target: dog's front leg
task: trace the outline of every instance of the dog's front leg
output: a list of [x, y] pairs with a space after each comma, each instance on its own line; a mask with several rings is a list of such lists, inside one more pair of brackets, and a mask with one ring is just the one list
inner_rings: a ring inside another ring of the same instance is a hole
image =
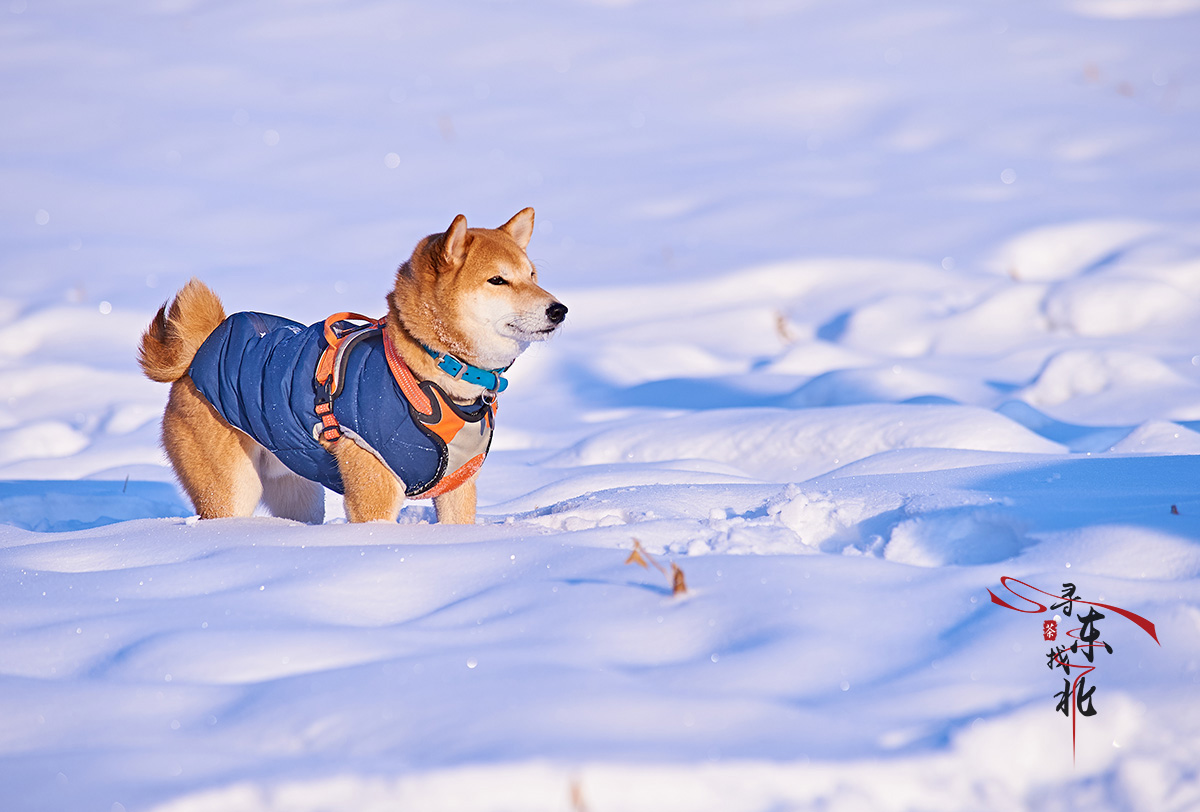
[[335, 444], [326, 446], [335, 456], [344, 487], [344, 504], [347, 517], [350, 522], [382, 521], [395, 522], [405, 501], [405, 493], [403, 485], [376, 457], [347, 438], [343, 438]]
[[476, 474], [472, 476], [458, 487], [433, 499], [438, 523], [443, 524], [474, 524], [476, 512]]

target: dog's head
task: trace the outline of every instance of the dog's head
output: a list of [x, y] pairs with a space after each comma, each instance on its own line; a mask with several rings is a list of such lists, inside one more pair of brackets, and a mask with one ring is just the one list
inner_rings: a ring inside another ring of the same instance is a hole
[[506, 368], [532, 342], [548, 339], [562, 324], [568, 308], [537, 284], [537, 271], [525, 253], [534, 225], [534, 210], [526, 207], [498, 229], [468, 228], [465, 216], [457, 215], [446, 232], [428, 236], [418, 244], [410, 260], [399, 268], [394, 293], [388, 298], [395, 314], [414, 337], [436, 350], [446, 351], [485, 368]]

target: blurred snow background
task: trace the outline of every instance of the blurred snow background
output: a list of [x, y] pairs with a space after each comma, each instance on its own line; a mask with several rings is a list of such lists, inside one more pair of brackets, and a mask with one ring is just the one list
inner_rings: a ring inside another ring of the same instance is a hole
[[[0, 414], [0, 792], [12, 810], [360, 810], [1193, 809], [1199, 805], [1200, 466], [1200, 2], [1169, 0], [659, 3], [61, 2], [10, 0], [0, 10], [0, 370], [6, 382]], [[563, 334], [517, 363], [481, 487], [481, 525], [438, 529], [417, 502], [396, 526], [306, 528], [270, 519], [190, 524], [156, 442], [165, 388], [139, 377], [133, 348], [154, 309], [193, 274], [215, 286], [231, 309], [259, 309], [311, 321], [338, 310], [380, 313], [393, 270], [422, 235], [444, 229], [456, 213], [493, 227], [527, 204], [539, 212], [530, 252], [546, 285], [572, 308]], [[1053, 711], [1060, 678], [1046, 669], [1039, 621], [989, 604], [1003, 574], [1119, 605], [1156, 621], [1162, 646], [1109, 619], [1102, 628], [1115, 650], [1096, 675], [1098, 716], [1080, 721], [1074, 766], [1068, 721]], [[634, 537], [684, 567], [692, 594], [673, 600], [659, 575], [622, 565]]]

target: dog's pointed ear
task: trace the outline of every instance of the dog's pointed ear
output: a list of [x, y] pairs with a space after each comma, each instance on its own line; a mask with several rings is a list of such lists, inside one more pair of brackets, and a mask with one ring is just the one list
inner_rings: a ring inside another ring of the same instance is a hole
[[467, 248], [467, 222], [464, 215], [458, 214], [446, 232], [442, 235], [440, 249], [441, 259], [451, 267], [459, 267], [464, 262]]
[[531, 238], [534, 224], [534, 208], [526, 206], [499, 229], [508, 234], [522, 249], [526, 248]]

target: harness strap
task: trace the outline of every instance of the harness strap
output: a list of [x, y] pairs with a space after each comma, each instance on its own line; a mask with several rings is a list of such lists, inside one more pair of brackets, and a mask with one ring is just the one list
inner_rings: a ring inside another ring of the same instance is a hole
[[[333, 400], [341, 391], [344, 383], [343, 374], [349, 351], [359, 342], [380, 329], [384, 319], [373, 319], [354, 312], [341, 312], [330, 315], [324, 322], [324, 335], [327, 345], [319, 358], [314, 375], [316, 395], [315, 412], [322, 422], [318, 438], [334, 445], [345, 435], [333, 411]], [[360, 320], [366, 324], [346, 327], [340, 323]]]
[[[324, 336], [327, 346], [320, 356], [315, 375], [318, 384], [324, 385], [337, 370], [336, 357], [340, 346], [345, 339], [364, 330], [380, 327], [385, 318], [373, 319], [354, 312], [341, 312], [330, 315], [324, 322]], [[363, 321], [365, 325], [348, 328], [338, 328], [338, 323], [347, 321]]]
[[474, 457], [456, 471], [447, 474], [435, 485], [427, 491], [421, 494], [421, 498], [433, 498], [456, 489], [463, 484], [481, 468], [486, 455], [481, 454]]
[[321, 425], [320, 438], [332, 444], [338, 442], [343, 437], [343, 432], [337, 419], [333, 413], [331, 400], [317, 402], [315, 409], [316, 414], [321, 418]]
[[433, 407], [426, 393], [419, 387], [415, 377], [396, 349], [388, 332], [384, 329], [383, 334], [386, 360], [395, 380], [408, 400], [418, 411], [427, 416], [433, 416]]
[[[385, 318], [373, 319], [354, 313], [336, 313], [325, 320], [324, 331], [327, 346], [322, 352], [314, 374], [316, 397], [314, 410], [321, 422], [314, 429], [315, 436], [332, 446], [341, 440], [345, 434], [333, 410], [334, 400], [342, 391], [346, 366], [351, 350], [362, 340], [382, 332], [386, 360], [391, 374], [413, 410], [421, 416], [420, 422], [443, 442], [443, 466], [448, 458], [446, 452], [466, 422], [451, 406], [440, 389], [433, 385], [430, 393], [421, 386], [397, 350], [390, 335], [384, 326]], [[460, 486], [478, 471], [486, 455], [486, 450], [463, 463], [454, 471], [444, 472], [432, 487], [420, 494], [422, 498], [439, 496]], [[496, 410], [495, 396], [507, 383], [496, 371], [497, 388], [484, 393], [483, 400], [491, 414], [483, 420], [493, 421]], [[346, 326], [341, 322], [362, 321], [361, 325]]]

